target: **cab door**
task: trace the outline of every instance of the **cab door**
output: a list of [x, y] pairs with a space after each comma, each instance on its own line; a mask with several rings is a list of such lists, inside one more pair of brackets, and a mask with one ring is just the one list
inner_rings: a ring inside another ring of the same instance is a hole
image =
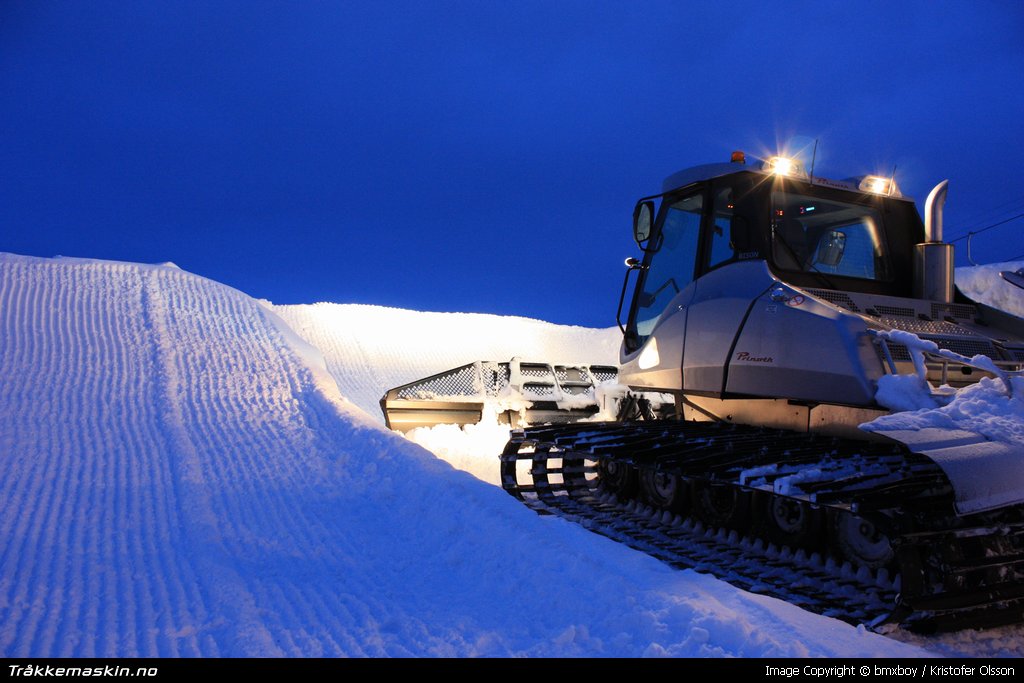
[[666, 198], [663, 203], [651, 242], [647, 248], [633, 299], [624, 343], [620, 357], [620, 381], [630, 386], [675, 391], [681, 390], [681, 372], [686, 323], [686, 310], [695, 290], [693, 282], [700, 260], [706, 189], [705, 185], [698, 185]]
[[753, 303], [773, 282], [761, 256], [762, 248], [756, 230], [760, 207], [752, 180], [745, 176], [721, 178], [712, 185], [709, 210], [702, 231], [703, 237], [693, 295], [687, 303], [687, 319], [682, 367], [682, 387], [684, 392], [717, 397], [723, 395], [729, 365], [736, 341]]

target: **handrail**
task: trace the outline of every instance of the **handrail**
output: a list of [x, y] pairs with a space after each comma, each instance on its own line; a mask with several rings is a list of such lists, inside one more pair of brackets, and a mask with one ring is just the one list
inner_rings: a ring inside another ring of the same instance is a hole
[[[941, 367], [943, 385], [948, 383], [948, 374], [950, 366], [962, 366], [971, 367], [991, 374], [999, 379], [1006, 389], [1008, 396], [1013, 397], [1012, 377], [1024, 377], [1024, 370], [1020, 369], [1024, 363], [1012, 361], [997, 361], [985, 356], [967, 357], [947, 349], [939, 348], [933, 341], [920, 339], [911, 333], [901, 332], [901, 335], [909, 335], [921, 342], [920, 346], [904, 344], [911, 355], [918, 376], [926, 380], [928, 364]], [[890, 374], [899, 374], [889, 346], [891, 331], [868, 329], [874, 343], [880, 346]], [[936, 348], [926, 348], [930, 345]]]

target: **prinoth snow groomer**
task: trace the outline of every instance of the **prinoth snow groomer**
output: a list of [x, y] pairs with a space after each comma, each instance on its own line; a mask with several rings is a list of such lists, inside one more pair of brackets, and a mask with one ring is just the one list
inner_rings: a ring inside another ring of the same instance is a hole
[[[991, 377], [1001, 378], [1009, 392], [1024, 360], [1024, 321], [964, 298], [954, 288], [952, 246], [941, 241], [945, 181], [929, 194], [924, 222], [891, 177], [867, 176], [838, 181], [814, 176], [789, 158], [751, 159], [736, 152], [731, 162], [695, 167], [668, 177], [660, 194], [639, 200], [634, 211], [634, 235], [643, 257], [630, 260], [619, 306], [623, 334], [617, 383], [629, 389], [620, 401], [618, 421], [536, 425], [514, 433], [501, 458], [504, 488], [540, 512], [560, 514], [682, 567], [706, 568], [725, 579], [851, 621], [941, 630], [1022, 620], [1024, 608], [1024, 445], [991, 441], [980, 431], [934, 427], [871, 433], [858, 427], [888, 412], [875, 398], [886, 376], [914, 375], [948, 391]], [[669, 409], [654, 399], [673, 396]], [[632, 284], [627, 315], [621, 315]]]

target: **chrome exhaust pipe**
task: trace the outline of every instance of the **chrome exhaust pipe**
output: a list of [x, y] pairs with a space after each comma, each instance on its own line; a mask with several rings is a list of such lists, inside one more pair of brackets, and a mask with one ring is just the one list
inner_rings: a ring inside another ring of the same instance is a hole
[[948, 180], [944, 180], [935, 186], [928, 195], [925, 206], [925, 243], [941, 243], [943, 239], [943, 212], [948, 190]]
[[928, 195], [925, 206], [925, 242], [916, 245], [914, 259], [914, 298], [951, 303], [954, 297], [954, 246], [943, 242], [943, 211], [948, 189], [948, 180], [944, 180], [934, 187]]

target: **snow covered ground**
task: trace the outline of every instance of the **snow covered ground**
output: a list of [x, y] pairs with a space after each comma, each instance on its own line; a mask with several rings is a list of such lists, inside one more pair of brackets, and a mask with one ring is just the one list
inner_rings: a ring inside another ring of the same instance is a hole
[[385, 388], [477, 358], [535, 357], [613, 362], [617, 341], [611, 332], [565, 328], [529, 320], [328, 305], [275, 307], [177, 268], [69, 259], [42, 259], [0, 254], [0, 653], [7, 657], [76, 656], [530, 655], [601, 656], [921, 656], [927, 654], [1022, 654], [1019, 628], [898, 642], [686, 570], [681, 572], [562, 520], [538, 517], [496, 487], [450, 466], [419, 446], [382, 428], [376, 403]]

